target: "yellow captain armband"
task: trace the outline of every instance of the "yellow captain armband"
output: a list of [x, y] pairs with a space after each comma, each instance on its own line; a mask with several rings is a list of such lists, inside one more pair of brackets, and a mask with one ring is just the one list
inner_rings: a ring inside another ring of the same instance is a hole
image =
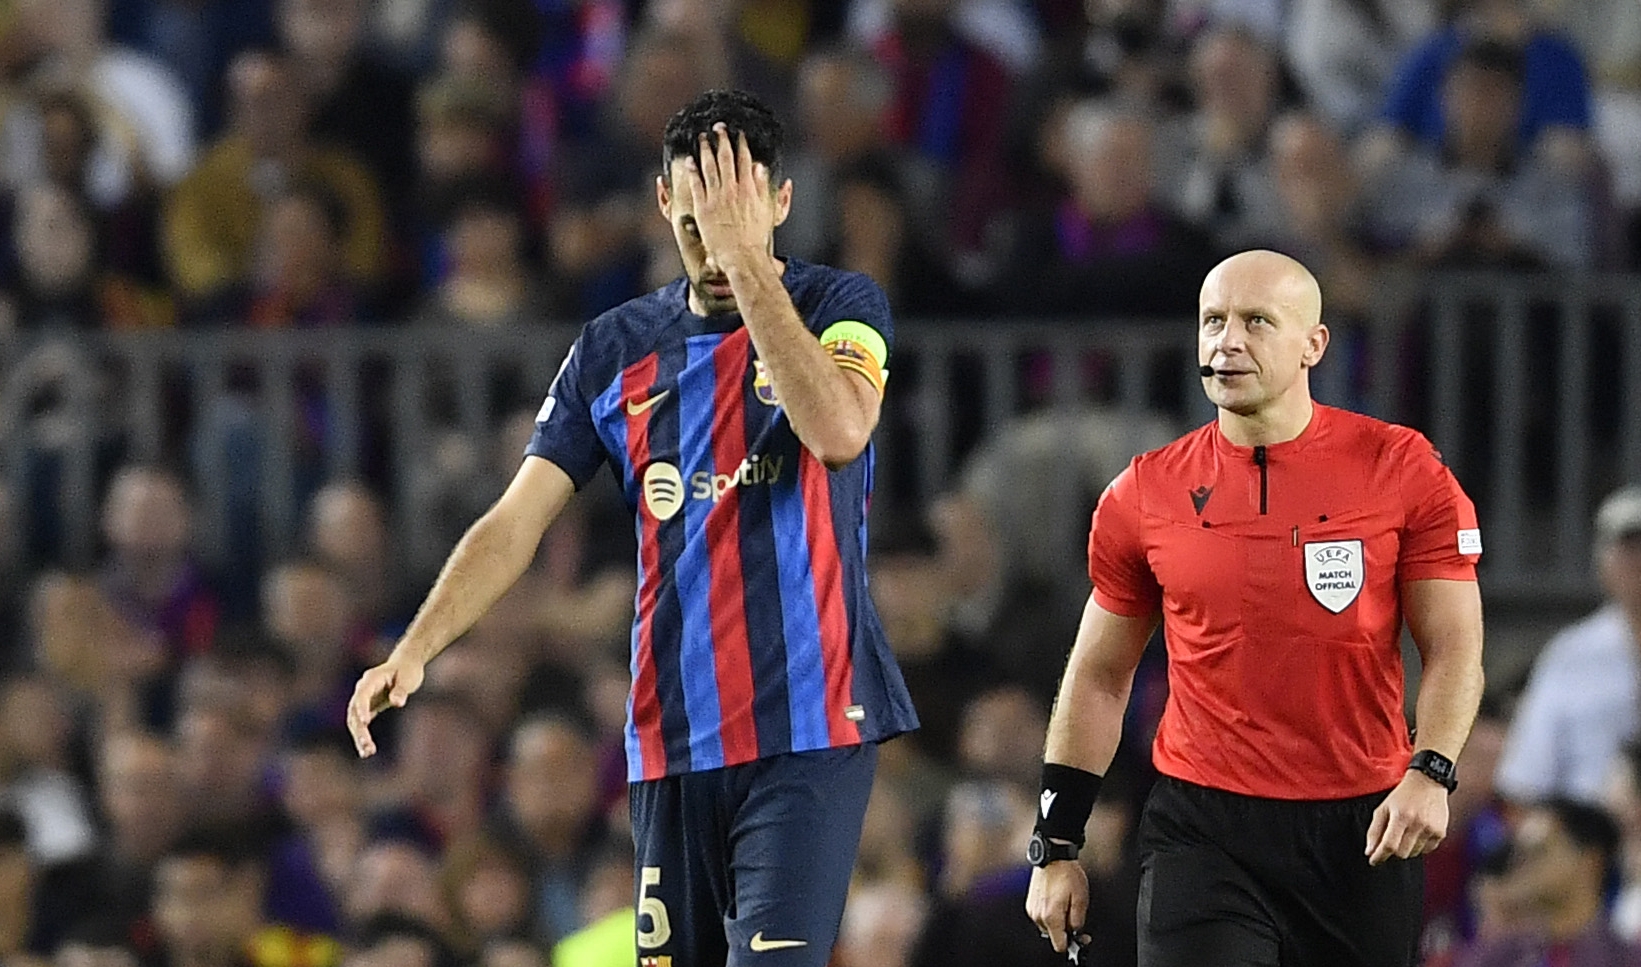
[[844, 319], [828, 326], [820, 336], [820, 342], [840, 368], [862, 375], [882, 394], [888, 374], [884, 365], [888, 353], [886, 341], [876, 330], [862, 322]]

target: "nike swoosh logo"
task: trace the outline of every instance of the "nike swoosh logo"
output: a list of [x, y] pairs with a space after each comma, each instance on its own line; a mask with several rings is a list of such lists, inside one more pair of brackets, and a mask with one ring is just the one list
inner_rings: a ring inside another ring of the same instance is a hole
[[761, 930], [753, 935], [749, 943], [750, 949], [754, 952], [762, 952], [800, 947], [808, 945], [807, 941], [797, 940], [765, 940]]
[[670, 395], [670, 390], [665, 390], [645, 400], [641, 401], [628, 400], [626, 404], [626, 411], [629, 416], [639, 416]]

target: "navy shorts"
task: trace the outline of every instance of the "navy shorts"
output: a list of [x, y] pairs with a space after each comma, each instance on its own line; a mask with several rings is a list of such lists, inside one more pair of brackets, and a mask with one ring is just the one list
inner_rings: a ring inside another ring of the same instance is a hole
[[638, 963], [647, 967], [822, 967], [828, 963], [840, 924], [876, 766], [877, 746], [867, 745], [780, 755], [736, 766], [631, 784], [629, 793], [635, 847]]

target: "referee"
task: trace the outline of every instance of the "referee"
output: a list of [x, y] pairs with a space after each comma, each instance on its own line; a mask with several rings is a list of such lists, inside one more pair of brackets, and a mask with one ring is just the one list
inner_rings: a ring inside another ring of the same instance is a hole
[[[1254, 251], [1232, 256], [1209, 273], [1199, 294], [1198, 357], [1218, 420], [1134, 461], [1104, 492], [1094, 514], [1088, 552], [1093, 589], [1063, 679], [1048, 734], [1026, 910], [1059, 952], [1077, 941], [1088, 903], [1088, 879], [1075, 858], [1092, 805], [1115, 751], [1136, 663], [1160, 618], [1168, 648], [1170, 693], [1152, 750], [1160, 774], [1140, 821], [1139, 964], [1143, 967], [1291, 967], [1408, 967], [1415, 962], [1422, 898], [1422, 856], [1445, 836], [1454, 768], [1482, 694], [1482, 610], [1474, 569], [1482, 548], [1473, 506], [1428, 440], [1414, 431], [1312, 402], [1308, 375], [1329, 346], [1317, 281], [1300, 263], [1274, 252]], [[1404, 618], [1423, 658], [1415, 737], [1405, 724], [1400, 636]]]

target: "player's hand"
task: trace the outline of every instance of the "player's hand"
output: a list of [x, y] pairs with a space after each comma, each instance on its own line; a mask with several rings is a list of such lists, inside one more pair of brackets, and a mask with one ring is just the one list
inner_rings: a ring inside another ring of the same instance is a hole
[[361, 758], [366, 758], [378, 751], [369, 730], [369, 724], [382, 711], [389, 707], [402, 707], [410, 695], [420, 688], [424, 678], [424, 663], [395, 654], [382, 663], [364, 672], [358, 682], [347, 708], [346, 723]]
[[1032, 871], [1025, 911], [1048, 938], [1057, 953], [1065, 953], [1070, 939], [1086, 943], [1089, 938], [1072, 936], [1084, 924], [1089, 904], [1089, 886], [1087, 874], [1079, 862], [1063, 859]]
[[1422, 855], [1435, 849], [1445, 837], [1449, 818], [1447, 790], [1441, 784], [1419, 772], [1410, 770], [1374, 812], [1367, 834], [1365, 852], [1370, 864], [1376, 866], [1393, 857], [1406, 859]]
[[725, 125], [719, 123], [711, 133], [700, 136], [697, 156], [686, 161], [686, 182], [693, 196], [693, 212], [704, 248], [722, 270], [728, 271], [738, 260], [767, 258], [768, 234], [774, 223], [774, 199], [770, 185], [770, 173], [766, 165], [753, 161], [744, 132], [732, 141]]

